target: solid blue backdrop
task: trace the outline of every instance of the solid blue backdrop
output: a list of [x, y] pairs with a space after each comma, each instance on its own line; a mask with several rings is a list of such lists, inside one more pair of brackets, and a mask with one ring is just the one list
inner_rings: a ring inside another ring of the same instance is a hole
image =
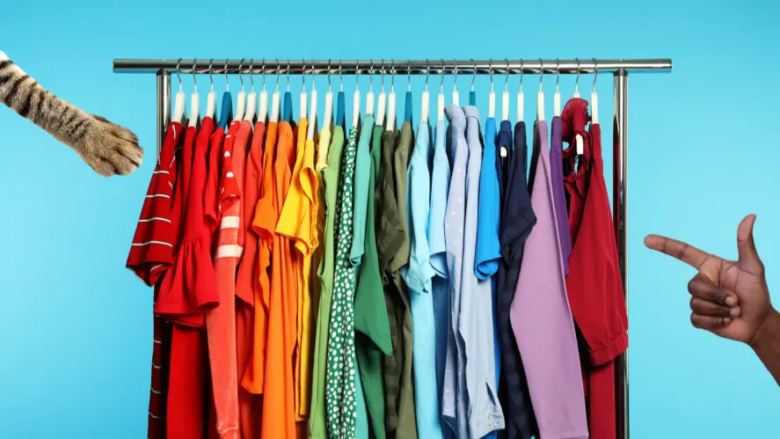
[[[11, 111], [0, 109], [0, 191], [2, 202], [0, 270], [0, 438], [145, 438], [151, 349], [151, 291], [123, 267], [153, 166], [155, 145], [155, 76], [112, 74], [111, 62], [114, 57], [175, 58], [451, 58], [529, 58], [674, 58], [674, 73], [633, 75], [630, 79], [629, 301], [630, 331], [631, 431], [634, 439], [772, 437], [780, 430], [780, 397], [775, 383], [747, 347], [690, 328], [686, 282], [695, 273], [685, 265], [644, 249], [641, 238], [652, 232], [671, 235], [726, 257], [736, 257], [736, 228], [743, 215], [757, 213], [756, 240], [767, 267], [770, 289], [777, 289], [780, 272], [780, 206], [777, 201], [780, 173], [776, 172], [777, 80], [778, 2], [752, 2], [656, 1], [455, 2], [240, 2], [78, 1], [4, 2], [0, 30], [0, 48], [51, 91], [83, 108], [133, 129], [148, 152], [143, 167], [129, 178], [103, 179], [92, 172], [75, 154]], [[612, 76], [599, 75], [601, 121], [608, 122], [612, 113]], [[537, 75], [525, 76], [526, 115], [534, 114]], [[485, 115], [490, 80], [479, 76], [476, 85], [480, 107]], [[550, 118], [555, 79], [549, 75], [544, 80]], [[424, 79], [412, 77], [417, 116]], [[564, 100], [573, 94], [573, 76], [560, 78]], [[467, 98], [470, 76], [461, 75], [458, 85], [463, 103]], [[580, 92], [589, 98], [592, 76], [582, 75]], [[514, 100], [520, 78], [512, 74], [509, 85]], [[345, 91], [352, 93], [355, 77], [344, 76]], [[503, 90], [504, 75], [495, 75], [497, 95]], [[439, 78], [430, 77], [433, 106]], [[208, 76], [198, 77], [201, 94], [208, 88]], [[224, 77], [216, 75], [215, 90], [224, 91]], [[290, 78], [294, 94], [300, 89], [300, 76]], [[192, 89], [192, 77], [183, 74], [185, 92]], [[396, 77], [397, 91], [404, 91], [406, 77]], [[324, 76], [316, 81], [321, 95], [327, 88]], [[609, 124], [605, 124], [605, 145], [611, 145]], [[231, 91], [239, 90], [238, 77], [231, 77]], [[448, 102], [453, 79], [445, 79]], [[361, 77], [361, 90], [367, 90], [368, 77]]]

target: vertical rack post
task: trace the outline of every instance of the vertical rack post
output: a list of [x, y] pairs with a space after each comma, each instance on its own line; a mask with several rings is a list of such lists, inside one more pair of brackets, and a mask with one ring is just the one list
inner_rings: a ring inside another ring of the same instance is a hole
[[[613, 193], [613, 216], [626, 304], [628, 307], [628, 257], [627, 229], [628, 147], [628, 73], [624, 68], [614, 72], [614, 108]], [[620, 357], [616, 371], [616, 385], [617, 419], [618, 439], [629, 439], [629, 400], [628, 377], [628, 350]]]
[[156, 159], [159, 160], [160, 153], [165, 135], [165, 131], [170, 120], [170, 93], [171, 95], [170, 84], [171, 80], [170, 73], [165, 69], [161, 69], [156, 72], [157, 80], [157, 142]]

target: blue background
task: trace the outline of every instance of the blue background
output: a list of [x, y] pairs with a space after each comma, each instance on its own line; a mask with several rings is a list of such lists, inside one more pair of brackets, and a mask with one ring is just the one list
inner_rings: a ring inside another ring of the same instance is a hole
[[[112, 74], [111, 62], [114, 57], [159, 58], [195, 57], [318, 58], [632, 58], [673, 57], [674, 73], [633, 75], [630, 81], [630, 196], [629, 232], [631, 433], [634, 439], [776, 437], [780, 428], [780, 392], [749, 348], [690, 328], [686, 282], [694, 273], [689, 267], [644, 249], [641, 238], [649, 232], [668, 234], [725, 257], [736, 257], [736, 228], [743, 215], [757, 213], [756, 237], [772, 289], [780, 283], [780, 210], [777, 167], [778, 81], [780, 29], [774, 21], [780, 14], [777, 2], [635, 1], [478, 2], [230, 2], [88, 1], [3, 2], [0, 48], [51, 91], [85, 109], [132, 128], [148, 152], [144, 166], [129, 178], [103, 179], [92, 172], [75, 154], [11, 111], [0, 109], [0, 191], [2, 203], [0, 226], [0, 438], [145, 438], [151, 349], [151, 291], [123, 267], [153, 165], [155, 134], [155, 76]], [[608, 123], [612, 113], [612, 76], [599, 76], [601, 121]], [[538, 75], [526, 75], [526, 119], [533, 115]], [[487, 112], [488, 77], [479, 77], [476, 84], [482, 114]], [[555, 77], [544, 78], [549, 120]], [[564, 100], [573, 94], [573, 76], [560, 78]], [[460, 102], [466, 102], [470, 75], [459, 76]], [[417, 111], [424, 79], [413, 77]], [[584, 75], [579, 88], [589, 98], [592, 76]], [[518, 76], [510, 77], [513, 120]], [[345, 77], [345, 89], [351, 97], [355, 78]], [[495, 76], [499, 106], [504, 77]], [[217, 92], [224, 91], [224, 77], [214, 77]], [[405, 91], [406, 77], [397, 77], [397, 91]], [[291, 77], [293, 93], [300, 89], [300, 77]], [[184, 76], [185, 92], [192, 88], [192, 76]], [[604, 144], [611, 145], [611, 131], [606, 124]], [[204, 94], [209, 79], [200, 76], [200, 91]], [[453, 79], [444, 80], [448, 102]], [[318, 78], [319, 93], [325, 92], [326, 79]], [[231, 91], [239, 89], [234, 76]]]

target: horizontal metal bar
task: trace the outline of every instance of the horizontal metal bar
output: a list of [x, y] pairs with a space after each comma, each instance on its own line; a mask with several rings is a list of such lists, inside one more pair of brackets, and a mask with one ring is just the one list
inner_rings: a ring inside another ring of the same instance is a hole
[[382, 71], [401, 75], [444, 74], [499, 74], [514, 73], [522, 73], [568, 74], [602, 72], [614, 72], [622, 70], [629, 72], [670, 72], [672, 68], [672, 59], [604, 60], [585, 59], [577, 60], [518, 60], [435, 60], [308, 60], [246, 59], [240, 60], [194, 59], [151, 60], [145, 59], [114, 59], [113, 70], [117, 73], [155, 73], [163, 69], [173, 74], [178, 69], [180, 73], [193, 73], [204, 74], [211, 71], [216, 74], [237, 74], [240, 67], [241, 73], [259, 73], [322, 74], [328, 73], [335, 74], [368, 74], [372, 71], [377, 74]]

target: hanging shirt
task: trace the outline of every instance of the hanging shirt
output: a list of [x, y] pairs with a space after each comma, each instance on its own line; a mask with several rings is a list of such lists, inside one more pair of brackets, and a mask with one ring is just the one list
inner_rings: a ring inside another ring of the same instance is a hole
[[[445, 226], [445, 219], [447, 207], [447, 198], [450, 181], [450, 164], [447, 154], [445, 137], [446, 131], [445, 122], [441, 119], [436, 124], [432, 171], [431, 179], [430, 216], [428, 231], [428, 240], [430, 251], [430, 265], [435, 274], [432, 280], [432, 292], [436, 338], [436, 374], [438, 405], [442, 408], [442, 397], [444, 386], [444, 379], [445, 361], [447, 349], [447, 338], [450, 310], [450, 299], [446, 255]], [[442, 433], [447, 434], [451, 432], [448, 428], [444, 428]]]
[[[258, 249], [258, 235], [251, 226], [253, 221], [261, 189], [263, 166], [263, 146], [265, 139], [265, 124], [259, 120], [255, 125], [250, 149], [247, 156], [241, 202], [241, 219], [239, 232], [243, 239], [240, 243], [244, 250], [238, 269], [236, 283], [236, 296], [240, 299], [236, 305], [236, 333], [238, 376], [240, 384], [238, 388], [240, 423], [242, 438], [251, 439], [259, 437], [260, 429], [259, 421], [262, 417], [262, 407], [261, 400], [255, 397], [248, 387], [244, 383], [254, 378], [254, 368], [250, 363], [256, 343], [255, 336], [255, 320], [261, 320], [264, 331], [267, 316], [263, 306], [258, 276], [256, 276]], [[254, 314], [258, 312], [262, 314], [258, 317]], [[264, 337], [261, 343], [265, 343]]]
[[562, 152], [562, 118], [557, 116], [553, 118], [551, 130], [550, 164], [553, 196], [556, 212], [561, 212], [557, 217], [557, 225], [559, 233], [563, 258], [564, 270], [564, 274], [568, 277], [569, 271], [569, 258], [572, 251], [572, 245], [568, 223], [568, 215], [564, 183], [563, 163]]
[[209, 356], [217, 420], [217, 432], [221, 438], [239, 438], [238, 388], [236, 346], [235, 296], [235, 282], [236, 268], [243, 250], [239, 244], [238, 233], [240, 221], [240, 208], [241, 186], [243, 182], [243, 168], [246, 155], [245, 150], [250, 138], [252, 129], [248, 121], [243, 123], [234, 120], [230, 125], [223, 147], [223, 160], [218, 209], [221, 217], [216, 254], [214, 258], [214, 269], [216, 277], [220, 306], [206, 314]]
[[538, 221], [526, 241], [519, 278], [510, 312], [510, 320], [527, 376], [532, 403], [542, 438], [588, 439], [588, 432], [575, 331], [567, 299], [555, 208], [552, 194], [546, 121], [537, 122], [534, 137], [534, 156], [539, 158], [534, 174], [535, 182], [531, 191], [531, 202]]
[[498, 270], [498, 260], [501, 258], [499, 236], [500, 210], [501, 202], [499, 182], [496, 166], [496, 133], [495, 118], [487, 118], [486, 124], [484, 154], [482, 158], [482, 166], [479, 183], [479, 193], [478, 222], [475, 271], [477, 278], [481, 280], [490, 278]]
[[456, 105], [451, 104], [446, 107], [445, 112], [450, 122], [452, 153], [452, 171], [447, 202], [447, 213], [445, 219], [446, 258], [450, 292], [450, 314], [446, 355], [442, 409], [443, 418], [457, 437], [468, 437], [467, 409], [468, 401], [465, 379], [465, 354], [462, 337], [458, 325], [461, 307], [461, 284], [462, 286], [464, 233], [466, 202], [466, 180], [469, 152], [466, 137], [466, 117], [462, 109]]
[[459, 314], [458, 327], [464, 342], [464, 350], [466, 381], [466, 389], [468, 397], [468, 426], [470, 437], [483, 437], [492, 431], [503, 429], [504, 421], [496, 391], [495, 362], [492, 325], [493, 315], [491, 295], [491, 284], [489, 280], [479, 280], [474, 272], [478, 227], [479, 186], [482, 163], [482, 140], [479, 127], [479, 114], [476, 107], [467, 106], [463, 108], [467, 121], [467, 141], [469, 153], [465, 187], [466, 191], [465, 201], [466, 205], [464, 233], [463, 262], [461, 290], [461, 310]]
[[[312, 382], [313, 387], [312, 394], [310, 426], [311, 437], [315, 439], [327, 439], [326, 418], [326, 400], [325, 391], [327, 376], [327, 348], [335, 266], [335, 230], [339, 182], [342, 155], [344, 144], [344, 133], [342, 125], [337, 125], [334, 129], [330, 146], [327, 150], [327, 167], [323, 169], [322, 174], [324, 194], [325, 224], [323, 245], [324, 249], [318, 272], [321, 283], [321, 293], [316, 326], [315, 349]], [[326, 127], [320, 135], [320, 144], [327, 142], [330, 135], [329, 131]]]
[[499, 395], [506, 421], [505, 435], [506, 439], [530, 439], [537, 431], [525, 371], [510, 322], [510, 310], [518, 280], [525, 242], [537, 221], [531, 202], [526, 180], [527, 149], [525, 123], [521, 121], [515, 125], [514, 142], [505, 128], [503, 121], [499, 139], [499, 146], [508, 148], [508, 156], [504, 158], [505, 182], [502, 186], [504, 203], [501, 222], [500, 237], [503, 258], [500, 262], [497, 278], [497, 306], [498, 326], [502, 348], [502, 380], [499, 386]]
[[381, 162], [382, 139], [384, 131], [383, 125], [375, 125], [371, 134], [370, 171], [368, 182], [365, 243], [365, 253], [363, 263], [360, 267], [358, 286], [355, 301], [355, 333], [356, 353], [360, 376], [364, 390], [366, 404], [372, 430], [372, 438], [385, 439], [385, 407], [382, 365], [384, 358], [392, 353], [392, 343], [387, 308], [385, 301], [377, 251], [375, 194]]
[[339, 190], [339, 224], [335, 263], [334, 298], [331, 305], [330, 328], [328, 338], [326, 395], [329, 435], [333, 438], [355, 438], [355, 421], [357, 410], [355, 396], [355, 381], [356, 363], [354, 345], [354, 307], [355, 277], [354, 269], [349, 260], [349, 251], [352, 247], [353, 195], [354, 173], [357, 144], [357, 126], [350, 129], [347, 145], [342, 162], [341, 184]]
[[409, 292], [414, 332], [413, 347], [415, 398], [418, 438], [440, 438], [442, 435], [436, 375], [436, 336], [431, 279], [435, 274], [430, 265], [430, 253], [427, 234], [429, 218], [433, 150], [427, 123], [421, 123], [418, 128], [416, 143], [408, 169], [408, 184], [406, 197], [409, 201], [407, 213], [411, 242], [411, 253], [408, 268], [402, 270]]
[[[572, 312], [584, 342], [581, 352], [587, 353], [582, 360], [585, 367], [590, 432], [593, 439], [611, 439], [616, 438], [615, 359], [628, 348], [627, 319], [618, 255], [606, 186], [603, 176], [603, 162], [601, 148], [601, 133], [599, 124], [591, 124], [589, 133], [584, 130], [588, 119], [587, 102], [581, 99], [572, 99], [566, 105], [562, 116], [564, 138], [574, 145], [577, 133], [583, 137], [584, 154], [580, 158], [578, 169], [566, 178], [566, 187], [570, 195], [572, 209], [569, 224], [574, 243], [567, 286]], [[576, 157], [576, 146], [570, 146], [565, 152], [573, 168]]]
[[275, 232], [279, 213], [287, 198], [295, 159], [295, 131], [289, 122], [283, 121], [278, 124], [278, 139], [276, 147], [276, 155], [273, 167], [274, 179], [274, 212], [262, 211], [260, 220], [265, 233], [273, 235], [271, 258], [270, 295], [266, 350], [266, 356], [262, 426], [262, 436], [291, 439], [297, 436], [295, 421], [294, 356], [297, 336], [297, 278], [292, 258], [292, 243], [286, 238]]
[[313, 163], [313, 141], [308, 153], [306, 137], [308, 124], [306, 117], [299, 120], [295, 165], [292, 172], [290, 187], [277, 224], [276, 233], [287, 238], [293, 242], [294, 251], [291, 256], [295, 273], [298, 295], [297, 300], [296, 343], [298, 347], [295, 364], [295, 385], [296, 421], [307, 420], [310, 403], [309, 397], [310, 391], [310, 369], [309, 362], [311, 338], [308, 333], [311, 323], [311, 299], [309, 287], [309, 277], [311, 270], [311, 259], [314, 248], [314, 232], [313, 228], [314, 200], [313, 190], [318, 184], [312, 165], [307, 165], [307, 160]]
[[277, 133], [277, 123], [269, 122], [266, 131], [263, 151], [261, 180], [256, 208], [246, 213], [252, 217], [251, 229], [257, 236], [257, 259], [254, 277], [256, 281], [255, 302], [255, 310], [253, 318], [253, 348], [246, 372], [242, 380], [242, 386], [248, 391], [254, 394], [262, 394], [264, 390], [268, 321], [270, 310], [270, 282], [269, 271], [274, 232], [270, 225], [275, 223], [278, 213], [278, 209], [275, 198], [275, 185], [274, 164], [276, 155]]

